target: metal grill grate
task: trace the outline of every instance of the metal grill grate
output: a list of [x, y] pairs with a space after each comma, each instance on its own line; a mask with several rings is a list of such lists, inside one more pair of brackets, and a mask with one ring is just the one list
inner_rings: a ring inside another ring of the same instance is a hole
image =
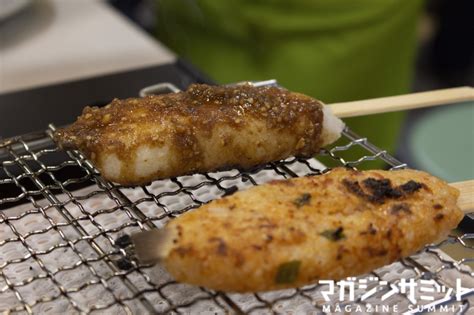
[[[262, 166], [249, 171], [235, 170], [195, 175], [157, 181], [142, 187], [123, 187], [104, 180], [79, 151], [63, 152], [56, 147], [50, 136], [54, 126], [44, 132], [10, 139], [0, 144], [0, 158], [2, 162], [0, 170], [0, 215], [0, 312], [29, 313], [91, 313], [104, 311], [108, 313], [188, 313], [192, 312], [225, 313], [324, 313], [323, 304], [337, 304], [337, 291], [332, 302], [324, 302], [321, 291], [328, 288], [324, 285], [312, 285], [296, 289], [256, 294], [226, 294], [175, 282], [160, 266], [143, 266], [130, 259], [128, 253], [116, 245], [117, 238], [123, 235], [162, 226], [169, 220], [204, 203], [230, 192], [277, 178], [286, 178], [324, 172], [324, 166], [315, 159], [292, 158]], [[474, 287], [474, 275], [468, 264], [473, 262], [472, 234], [451, 236], [440, 244], [428, 246], [418, 254], [357, 278], [368, 280], [366, 291], [355, 290], [355, 301], [338, 304], [343, 305], [380, 305], [380, 297], [390, 289], [384, 290], [362, 302], [362, 294], [378, 283], [373, 277], [395, 284], [402, 278], [433, 279], [440, 285], [455, 289], [455, 279], [460, 278], [464, 287]], [[373, 161], [382, 161], [392, 168], [402, 168], [406, 166], [351, 131], [345, 130], [342, 139], [330, 149], [322, 150], [318, 157], [328, 165], [344, 165], [356, 168], [369, 167]], [[417, 300], [425, 308], [435, 304], [454, 305], [458, 313], [466, 313], [472, 302], [472, 296], [465, 294], [459, 302], [455, 300], [455, 290], [448, 296], [438, 295], [435, 302]], [[397, 293], [382, 303], [389, 305], [398, 305], [401, 312], [415, 305], [407, 294]], [[454, 260], [439, 249], [445, 243], [458, 247], [470, 254], [460, 260]], [[359, 155], [356, 159], [349, 161], [344, 158], [346, 152]]]

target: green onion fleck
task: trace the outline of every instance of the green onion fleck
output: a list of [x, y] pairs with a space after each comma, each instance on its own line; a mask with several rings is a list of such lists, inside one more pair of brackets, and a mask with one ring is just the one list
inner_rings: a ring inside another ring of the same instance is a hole
[[275, 282], [278, 284], [284, 284], [293, 283], [296, 279], [298, 275], [300, 266], [301, 265], [301, 261], [297, 260], [293, 260], [282, 264], [278, 267], [278, 270], [275, 278]]
[[337, 241], [345, 238], [345, 236], [343, 232], [343, 227], [340, 227], [336, 229], [329, 229], [324, 231], [320, 233], [320, 235], [332, 241]]
[[311, 194], [307, 193], [303, 193], [302, 195], [293, 201], [293, 202], [298, 208], [309, 204], [311, 199]]

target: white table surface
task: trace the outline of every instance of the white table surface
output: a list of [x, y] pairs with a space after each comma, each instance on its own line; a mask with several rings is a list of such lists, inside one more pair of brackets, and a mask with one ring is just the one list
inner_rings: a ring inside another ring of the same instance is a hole
[[34, 0], [33, 5], [17, 15], [0, 23], [0, 93], [30, 88], [59, 82], [72, 80], [131, 69], [172, 62], [176, 59], [174, 54], [108, 5], [98, 0]]

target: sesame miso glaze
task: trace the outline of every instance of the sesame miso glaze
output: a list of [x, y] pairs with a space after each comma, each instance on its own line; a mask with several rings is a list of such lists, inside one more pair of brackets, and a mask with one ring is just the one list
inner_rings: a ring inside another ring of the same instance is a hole
[[55, 133], [55, 139], [63, 149], [78, 149], [88, 157], [107, 179], [124, 184], [143, 184], [156, 179], [178, 176], [192, 173], [219, 170], [233, 167], [246, 168], [292, 156], [310, 156], [318, 152], [319, 148], [337, 139], [344, 125], [319, 102], [307, 96], [276, 87], [256, 87], [245, 85], [230, 87], [193, 84], [186, 91], [142, 98], [116, 99], [104, 108], [86, 107], [75, 123]]

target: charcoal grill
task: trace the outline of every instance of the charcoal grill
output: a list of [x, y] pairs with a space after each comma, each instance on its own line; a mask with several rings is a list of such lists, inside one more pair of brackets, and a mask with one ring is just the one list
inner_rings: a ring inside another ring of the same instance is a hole
[[[406, 168], [404, 164], [347, 128], [336, 145], [322, 150], [316, 159], [291, 158], [244, 171], [236, 170], [193, 175], [157, 181], [142, 187], [124, 187], [105, 180], [88, 160], [78, 151], [61, 151], [50, 137], [56, 126], [50, 125], [45, 131], [0, 141], [0, 191], [5, 192], [0, 199], [0, 312], [24, 314], [43, 313], [97, 313], [120, 314], [165, 313], [281, 313], [285, 314], [306, 313], [316, 314], [328, 312], [323, 305], [362, 306], [382, 304], [397, 305], [400, 312], [409, 311], [416, 306], [418, 312], [429, 310], [431, 306], [449, 306], [458, 313], [472, 311], [473, 291], [467, 291], [457, 301], [455, 279], [461, 279], [463, 287], [474, 288], [474, 275], [470, 267], [474, 260], [473, 234], [452, 235], [439, 244], [431, 244], [417, 254], [356, 278], [367, 282], [368, 289], [355, 291], [354, 301], [341, 302], [337, 291], [328, 303], [320, 293], [328, 289], [327, 284], [316, 284], [295, 289], [253, 294], [230, 294], [178, 283], [171, 278], [160, 266], [139, 265], [127, 250], [117, 246], [116, 241], [121, 236], [162, 226], [168, 221], [186, 212], [227, 193], [271, 180], [318, 174], [328, 170], [318, 160], [330, 166], [340, 165], [355, 168], [368, 168], [375, 161], [381, 161], [390, 169]], [[403, 278], [419, 281], [431, 279], [441, 286], [452, 289], [450, 294], [436, 292], [434, 301], [412, 300], [408, 294], [397, 292], [381, 303], [381, 297], [390, 290], [390, 285], [395, 285]], [[463, 250], [465, 257], [454, 259], [439, 249], [448, 244]], [[178, 89], [167, 83], [141, 92], [142, 94], [172, 92]], [[386, 281], [388, 285], [367, 300], [361, 297], [371, 288], [379, 285], [378, 281]], [[358, 156], [349, 160], [344, 156], [348, 152]], [[254, 84], [275, 84], [274, 81]]]

